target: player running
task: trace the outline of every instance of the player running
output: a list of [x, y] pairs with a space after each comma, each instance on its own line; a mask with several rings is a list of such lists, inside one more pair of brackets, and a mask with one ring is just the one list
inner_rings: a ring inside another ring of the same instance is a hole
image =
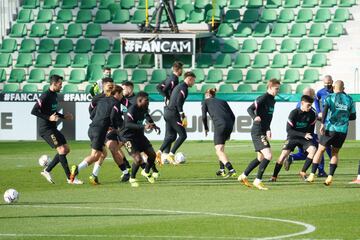
[[301, 98], [301, 104], [300, 108], [294, 108], [289, 115], [287, 123], [287, 139], [284, 145], [280, 156], [277, 162], [276, 162], [273, 174], [270, 180], [272, 182], [276, 182], [279, 173], [282, 167], [284, 161], [294, 149], [296, 147], [303, 149], [307, 152], [307, 157], [302, 171], [306, 173], [306, 169], [310, 166], [315, 153], [316, 149], [312, 140], [317, 116], [315, 109], [312, 108], [313, 98], [307, 95], [303, 95]]
[[[236, 172], [224, 151], [225, 149], [225, 142], [230, 139], [231, 134], [233, 129], [235, 120], [235, 116], [227, 102], [223, 100], [215, 98], [216, 93], [216, 89], [212, 88], [207, 90], [205, 94], [205, 99], [202, 103], [202, 119], [205, 131], [205, 135], [206, 137], [209, 131], [207, 115], [208, 112], [214, 124], [214, 142], [216, 153], [218, 157], [220, 165], [220, 169], [216, 174], [222, 176], [225, 178], [236, 176]], [[229, 172], [225, 174], [225, 165]]]
[[[174, 155], [183, 142], [187, 139], [186, 127], [187, 123], [185, 114], [183, 110], [183, 106], [188, 95], [188, 88], [193, 86], [195, 82], [196, 77], [194, 73], [190, 72], [186, 72], [184, 76], [184, 82], [183, 82], [175, 87], [170, 97], [169, 103], [164, 109], [164, 117], [166, 124], [166, 128], [165, 137], [163, 143], [159, 149], [156, 154], [156, 162], [161, 164], [161, 156], [163, 152], [168, 154], [166, 159], [171, 163], [175, 165]], [[175, 140], [174, 144], [169, 152], [164, 152], [168, 151]], [[177, 139], [177, 134], [179, 136]]]
[[279, 93], [280, 83], [277, 79], [271, 79], [268, 83], [267, 88], [267, 92], [263, 95], [257, 98], [253, 104], [248, 108], [248, 112], [253, 120], [253, 125], [251, 131], [251, 135], [255, 149], [257, 153], [257, 158], [250, 162], [250, 163], [243, 173], [239, 176], [238, 180], [242, 182], [246, 187], [252, 187], [248, 180], [248, 175], [259, 165], [259, 169], [257, 175], [253, 183], [255, 187], [261, 190], [269, 190], [263, 185], [262, 178], [266, 168], [270, 162], [272, 158], [272, 152], [270, 146], [269, 140], [271, 139], [271, 133], [270, 126], [272, 119], [274, 110], [275, 102], [275, 96]]
[[61, 91], [63, 78], [57, 75], [52, 75], [50, 78], [50, 85], [49, 89], [42, 94], [37, 101], [32, 110], [31, 114], [38, 117], [39, 125], [39, 134], [51, 147], [56, 149], [57, 153], [49, 164], [40, 174], [50, 183], [54, 183], [50, 173], [55, 166], [60, 162], [65, 172], [67, 179], [68, 183], [78, 184], [82, 184], [81, 180], [76, 179], [70, 182], [70, 171], [67, 160], [66, 156], [70, 151], [70, 149], [63, 134], [57, 129], [57, 123], [60, 119], [67, 120], [73, 120], [73, 115], [69, 113], [63, 114], [57, 112], [58, 102], [57, 97], [57, 93]]
[[[120, 136], [121, 140], [125, 143], [125, 147], [134, 160], [131, 171], [131, 177], [129, 181], [132, 187], [138, 187], [139, 185], [136, 179], [136, 175], [141, 165], [145, 165], [144, 169], [141, 173], [150, 183], [154, 183], [155, 181], [150, 171], [155, 162], [156, 154], [151, 144], [144, 134], [144, 130], [149, 130], [153, 129], [159, 133], [160, 133], [160, 129], [154, 124], [154, 122], [148, 112], [149, 100], [147, 92], [138, 92], [136, 99], [136, 104], [131, 106], [130, 107], [124, 118], [124, 126], [121, 131]], [[144, 152], [148, 156], [146, 165], [141, 155], [141, 152]], [[144, 126], [144, 119], [147, 122]]]
[[157, 85], [157, 89], [158, 91], [164, 98], [165, 105], [167, 105], [170, 99], [171, 94], [173, 90], [179, 83], [179, 77], [182, 75], [183, 71], [183, 63], [177, 61], [173, 63], [172, 71], [173, 71], [171, 75], [167, 77], [167, 79]]
[[339, 159], [339, 152], [346, 138], [348, 129], [349, 121], [356, 119], [356, 110], [352, 98], [344, 92], [344, 81], [339, 80], [334, 83], [334, 93], [331, 94], [325, 99], [324, 108], [322, 115], [322, 123], [320, 129], [320, 140], [318, 149], [313, 160], [312, 169], [311, 173], [307, 179], [308, 182], [314, 182], [315, 178], [315, 173], [318, 167], [321, 158], [327, 147], [331, 146], [332, 152], [332, 156], [330, 162], [330, 169], [329, 174], [324, 183], [327, 186], [331, 185], [333, 178]]

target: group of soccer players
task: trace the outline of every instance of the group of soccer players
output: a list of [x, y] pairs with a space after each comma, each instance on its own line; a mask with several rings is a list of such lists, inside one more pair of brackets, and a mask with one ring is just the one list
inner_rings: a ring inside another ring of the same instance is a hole
[[[187, 137], [186, 131], [187, 121], [183, 106], [188, 95], [188, 88], [194, 86], [196, 77], [194, 73], [188, 71], [184, 75], [184, 81], [179, 84], [179, 77], [183, 75], [183, 63], [175, 62], [170, 76], [156, 87], [164, 99], [164, 117], [166, 124], [165, 137], [160, 149], [156, 152], [145, 135], [145, 131], [154, 131], [160, 134], [160, 129], [154, 122], [149, 114], [149, 95], [145, 92], [141, 91], [135, 95], [132, 82], [126, 81], [120, 85], [115, 85], [109, 69], [104, 69], [104, 78], [93, 86], [92, 92], [94, 96], [89, 107], [89, 114], [91, 121], [88, 132], [91, 143], [91, 152], [82, 162], [69, 168], [66, 156], [70, 150], [62, 133], [57, 129], [56, 122], [61, 119], [70, 120], [74, 117], [69, 113], [63, 114], [57, 112], [57, 94], [62, 88], [62, 77], [56, 75], [50, 76], [50, 88], [41, 95], [31, 113], [39, 118], [39, 134], [51, 147], [56, 148], [57, 154], [41, 173], [50, 183], [54, 183], [50, 173], [55, 166], [60, 162], [65, 172], [68, 184], [83, 184], [76, 176], [85, 168], [94, 163], [93, 171], [89, 179], [92, 184], [99, 184], [98, 174], [109, 149], [115, 162], [121, 171], [121, 181], [130, 183], [133, 188], [139, 186], [136, 176], [139, 168], [142, 168], [141, 175], [145, 177], [149, 183], [154, 183], [159, 176], [155, 163], [162, 164], [164, 158], [171, 163], [175, 163], [174, 155]], [[298, 106], [290, 112], [286, 128], [288, 135], [280, 156], [277, 161], [270, 181], [275, 182], [281, 169], [284, 164], [288, 171], [293, 160], [302, 159], [306, 160], [299, 175], [306, 181], [313, 183], [317, 169], [320, 177], [326, 176], [325, 185], [331, 185], [339, 158], [338, 154], [345, 140], [349, 122], [357, 117], [352, 99], [344, 91], [344, 83], [339, 80], [333, 84], [331, 77], [326, 75], [324, 82], [326, 87], [319, 92], [316, 98], [313, 89], [305, 89]], [[262, 181], [263, 175], [272, 158], [272, 152], [269, 141], [271, 137], [271, 131], [270, 127], [275, 107], [275, 98], [280, 88], [280, 82], [275, 79], [270, 79], [265, 94], [257, 98], [248, 108], [248, 112], [253, 120], [251, 135], [257, 156], [237, 178], [240, 182], [249, 187], [253, 186], [261, 190], [267, 190]], [[216, 89], [208, 89], [205, 94], [205, 99], [202, 104], [202, 118], [206, 136], [209, 130], [207, 115], [211, 117], [214, 127], [214, 144], [220, 167], [217, 175], [227, 178], [236, 176], [236, 172], [225, 152], [225, 143], [229, 139], [234, 127], [235, 116], [227, 102], [216, 97]], [[330, 157], [330, 168], [328, 176], [324, 171], [323, 154], [326, 150]], [[258, 166], [256, 179], [250, 184], [247, 177]], [[134, 160], [131, 166], [122, 150], [123, 146]], [[320, 139], [314, 132], [317, 120], [321, 122], [320, 129]], [[295, 148], [299, 147], [299, 153], [290, 155]], [[353, 183], [360, 183], [360, 164], [359, 167], [359, 176]], [[312, 164], [310, 175], [305, 174]], [[316, 111], [312, 106], [315, 100]]]

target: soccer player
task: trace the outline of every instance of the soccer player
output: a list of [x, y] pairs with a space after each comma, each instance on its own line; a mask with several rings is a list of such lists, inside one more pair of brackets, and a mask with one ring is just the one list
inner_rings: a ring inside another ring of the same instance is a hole
[[39, 134], [51, 147], [56, 149], [57, 153], [49, 164], [40, 174], [50, 183], [54, 183], [50, 173], [55, 166], [60, 162], [65, 172], [68, 182], [69, 183], [78, 184], [82, 184], [81, 180], [75, 179], [70, 183], [70, 172], [66, 156], [70, 151], [70, 149], [63, 134], [58, 130], [56, 124], [60, 119], [65, 120], [73, 120], [73, 115], [69, 113], [63, 114], [57, 112], [58, 104], [57, 97], [57, 93], [61, 91], [63, 78], [57, 75], [52, 75], [50, 78], [50, 85], [49, 89], [42, 94], [37, 101], [32, 110], [31, 114], [38, 117], [39, 123]]
[[239, 176], [238, 180], [242, 182], [246, 187], [252, 187], [248, 180], [248, 176], [258, 165], [259, 168], [256, 179], [254, 180], [253, 185], [257, 188], [261, 190], [269, 190], [263, 184], [262, 180], [263, 174], [266, 168], [270, 162], [272, 158], [272, 152], [270, 146], [269, 140], [271, 139], [271, 133], [270, 126], [272, 119], [274, 110], [275, 102], [275, 96], [279, 93], [280, 83], [277, 79], [270, 79], [267, 86], [267, 92], [263, 95], [257, 98], [253, 104], [248, 108], [248, 112], [253, 120], [253, 125], [251, 131], [251, 135], [257, 156], [248, 166], [243, 173]]
[[[186, 140], [187, 136], [185, 128], [186, 126], [186, 118], [185, 114], [183, 110], [183, 106], [188, 95], [188, 88], [193, 86], [195, 83], [195, 74], [191, 72], [186, 72], [184, 76], [184, 80], [181, 84], [177, 85], [171, 94], [170, 98], [169, 103], [164, 109], [164, 117], [166, 124], [166, 128], [165, 137], [163, 142], [160, 148], [156, 154], [156, 162], [161, 164], [161, 156], [164, 150], [170, 149], [171, 145], [175, 141], [174, 145], [172, 147], [170, 152], [164, 152], [168, 154], [166, 159], [171, 163], [175, 164], [174, 155], [183, 142]], [[177, 139], [177, 134], [179, 136]]]
[[165, 105], [167, 105], [169, 101], [171, 94], [173, 90], [179, 83], [179, 77], [182, 75], [183, 71], [183, 63], [181, 62], [177, 62], [177, 61], [173, 63], [172, 71], [173, 71], [171, 75], [167, 77], [167, 79], [157, 85], [157, 89], [160, 94], [164, 97]]
[[313, 160], [312, 169], [311, 173], [307, 179], [308, 182], [314, 182], [315, 177], [315, 173], [318, 167], [321, 158], [327, 147], [331, 146], [332, 154], [330, 162], [330, 169], [329, 174], [324, 183], [327, 186], [331, 185], [333, 178], [339, 159], [339, 152], [346, 138], [348, 129], [349, 121], [356, 119], [356, 110], [352, 98], [344, 92], [344, 81], [339, 80], [334, 83], [334, 93], [327, 96], [324, 103], [324, 107], [322, 115], [322, 123], [320, 129], [320, 140], [318, 149]]
[[[136, 104], [131, 106], [130, 107], [124, 118], [124, 126], [121, 131], [120, 136], [122, 140], [125, 144], [127, 150], [134, 160], [131, 171], [131, 177], [129, 181], [132, 187], [138, 187], [139, 185], [136, 179], [136, 175], [140, 166], [145, 164], [140, 152], [144, 152], [148, 156], [147, 161], [145, 165], [145, 169], [141, 171], [141, 175], [142, 175], [151, 183], [155, 182], [154, 178], [150, 172], [151, 169], [154, 164], [155, 160], [156, 154], [151, 144], [144, 134], [144, 130], [149, 130], [153, 129], [159, 133], [160, 133], [160, 129], [154, 124], [154, 122], [148, 112], [149, 100], [147, 93], [142, 91], [137, 94], [136, 100]], [[144, 119], [147, 122], [144, 126]]]
[[[235, 116], [227, 102], [221, 99], [215, 98], [216, 92], [216, 88], [211, 88], [206, 91], [205, 95], [205, 99], [202, 104], [202, 119], [205, 131], [205, 135], [206, 137], [209, 131], [207, 115], [208, 112], [214, 124], [214, 142], [216, 153], [218, 157], [220, 165], [220, 169], [217, 175], [222, 175], [225, 179], [236, 175], [236, 172], [224, 151], [225, 149], [225, 142], [229, 139], [233, 129], [235, 120]], [[228, 173], [226, 175], [225, 173], [224, 165], [228, 169]]]
[[[282, 167], [284, 161], [289, 155], [291, 151], [293, 151], [296, 146], [300, 148], [305, 150], [307, 153], [306, 162], [305, 160], [304, 168], [310, 166], [315, 153], [316, 149], [312, 140], [317, 116], [315, 109], [312, 108], [313, 98], [307, 95], [303, 95], [301, 98], [301, 104], [300, 108], [294, 108], [289, 115], [287, 123], [287, 139], [284, 145], [280, 156], [277, 162], [276, 162], [273, 174], [270, 180], [272, 182], [276, 182], [279, 173]], [[303, 169], [302, 171], [306, 172], [307, 171]]]
[[358, 173], [357, 178], [350, 182], [348, 183], [351, 184], [360, 184], [360, 162], [359, 160]]
[[[76, 165], [72, 166], [71, 171], [70, 180], [73, 181], [80, 171], [93, 163], [97, 162], [103, 154], [104, 151], [106, 151], [104, 147], [107, 134], [113, 129], [110, 127], [118, 128], [117, 123], [119, 123], [120, 101], [122, 97], [122, 88], [119, 86], [115, 86], [111, 92], [110, 96], [101, 98], [97, 103], [95, 110], [95, 114], [93, 114], [93, 118], [88, 131], [89, 137], [91, 141], [91, 146], [92, 150], [90, 155], [88, 156], [77, 166]], [[121, 170], [124, 171], [126, 170], [126, 165], [122, 163]]]
[[106, 67], [104, 68], [103, 69], [103, 76], [101, 80], [96, 81], [90, 89], [90, 94], [93, 96], [99, 95], [99, 94], [103, 93], [104, 89], [103, 83], [104, 85], [103, 79], [112, 77], [111, 76], [111, 69], [107, 67]]

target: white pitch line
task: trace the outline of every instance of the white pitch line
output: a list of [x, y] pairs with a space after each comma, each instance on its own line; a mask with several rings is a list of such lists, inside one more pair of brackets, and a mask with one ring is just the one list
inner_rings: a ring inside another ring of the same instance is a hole
[[[244, 238], [232, 237], [232, 239], [254, 239], [271, 240], [287, 238], [308, 234], [314, 232], [316, 229], [316, 227], [310, 224], [302, 222], [285, 219], [281, 219], [268, 217], [260, 217], [244, 215], [233, 214], [217, 213], [208, 212], [186, 211], [175, 210], [157, 209], [133, 208], [117, 208], [109, 207], [111, 208], [99, 207], [71, 206], [60, 206], [30, 205], [4, 205], [12, 207], [37, 208], [50, 208], [73, 209], [110, 210], [131, 211], [154, 212], [175, 213], [181, 215], [181, 214], [196, 215], [219, 216], [228, 217], [253, 219], [271, 221], [281, 222], [288, 223], [305, 227], [305, 230], [295, 233], [277, 236], [272, 237], [256, 238]], [[173, 236], [173, 238], [202, 238], [195, 236]], [[112, 235], [88, 235], [86, 237], [91, 237], [102, 236], [102, 238], [107, 237], [112, 237]], [[149, 236], [149, 238], [169, 238], [169, 236]], [[4, 233], [0, 233], [0, 237], [3, 236], [10, 236], [11, 234]], [[39, 234], [39, 238], [41, 236], [56, 236], [54, 235]], [[86, 235], [77, 235], [80, 237], [86, 236]], [[22, 234], [21, 236], [26, 237], [26, 234]], [[141, 238], [145, 238], [148, 236], [144, 236]], [[76, 235], [72, 235], [76, 237]]]

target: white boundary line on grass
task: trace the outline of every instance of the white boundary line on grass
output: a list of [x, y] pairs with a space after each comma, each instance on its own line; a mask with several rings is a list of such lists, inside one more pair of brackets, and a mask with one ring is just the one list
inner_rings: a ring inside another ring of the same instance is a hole
[[260, 238], [225, 237], [199, 236], [152, 236], [130, 235], [88, 235], [54, 234], [23, 234], [0, 233], [0, 237], [80, 237], [112, 238], [114, 237], [145, 238], [172, 238], [195, 239], [254, 239], [271, 240], [287, 238], [308, 234], [314, 232], [316, 229], [316, 227], [310, 224], [302, 222], [285, 219], [281, 219], [268, 217], [260, 217], [244, 215], [232, 214], [218, 213], [208, 212], [188, 211], [157, 209], [129, 208], [115, 208], [97, 207], [75, 206], [57, 206], [35, 205], [8, 205], [11, 207], [38, 208], [50, 208], [75, 209], [108, 210], [132, 211], [153, 212], [173, 213], [181, 215], [197, 215], [214, 216], [218, 216], [240, 218], [244, 218], [287, 223], [301, 226], [305, 227], [305, 230], [295, 233], [277, 236]]

